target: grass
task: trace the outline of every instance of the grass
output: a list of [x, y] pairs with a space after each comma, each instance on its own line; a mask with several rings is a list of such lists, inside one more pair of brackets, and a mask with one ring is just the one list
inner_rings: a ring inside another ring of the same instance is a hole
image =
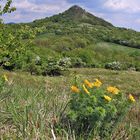
[[[128, 63], [135, 64], [135, 63], [139, 64], [140, 60], [140, 50], [135, 48], [132, 48], [120, 45], [114, 44], [115, 43], [100, 42], [99, 44], [98, 42], [96, 46], [92, 46], [92, 45], [90, 46], [94, 48], [93, 49], [98, 55], [95, 57], [98, 61], [98, 59], [105, 63], [107, 62], [118, 61], [122, 63]], [[99, 57], [101, 55], [106, 57], [101, 58]]]
[[[104, 87], [111, 85], [116, 86], [120, 89], [125, 93], [131, 93], [138, 98], [140, 94], [140, 89], [139, 85], [140, 81], [140, 73], [132, 71], [114, 71], [102, 69], [72, 69], [65, 76], [55, 77], [31, 76], [30, 74], [21, 72], [9, 72], [1, 70], [0, 75], [6, 74], [8, 76], [10, 83], [5, 85], [0, 95], [0, 135], [1, 139], [44, 139], [52, 139], [52, 132], [54, 124], [58, 121], [68, 102], [70, 94], [70, 86], [74, 84], [75, 76], [80, 83], [85, 79], [93, 80], [94, 78], [98, 78], [104, 83]], [[112, 138], [119, 139], [129, 138], [131, 140], [140, 138], [140, 129], [139, 125], [140, 121], [139, 100], [136, 105], [132, 109], [127, 117], [125, 122], [120, 127], [118, 132], [116, 132]], [[63, 133], [59, 134], [62, 137], [57, 137], [57, 139], [66, 139], [68, 134], [64, 131]], [[74, 139], [70, 135], [69, 138]]]

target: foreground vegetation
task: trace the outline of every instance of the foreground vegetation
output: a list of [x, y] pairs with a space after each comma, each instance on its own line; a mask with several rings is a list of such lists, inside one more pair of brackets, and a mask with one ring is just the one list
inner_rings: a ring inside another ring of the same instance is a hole
[[111, 139], [138, 139], [140, 130], [139, 125], [140, 121], [139, 114], [140, 116], [139, 107], [139, 82], [140, 76], [139, 72], [132, 72], [127, 71], [119, 72], [101, 69], [71, 69], [67, 76], [54, 77], [31, 76], [27, 73], [20, 72], [14, 73], [10, 73], [5, 71], [1, 71], [1, 77], [4, 73], [7, 77], [7, 81], [1, 88], [2, 89], [0, 99], [1, 112], [0, 113], [1, 118], [0, 121], [0, 131], [1, 139], [6, 139], [10, 138], [15, 139], [50, 139], [54, 137], [53, 132], [58, 139], [73, 139], [77, 137], [75, 132], [73, 130], [78, 128], [78, 124], [73, 127], [68, 125], [66, 129], [62, 124], [61, 119], [62, 117], [69, 112], [69, 107], [68, 103], [71, 98], [72, 93], [70, 91], [70, 87], [75, 84], [75, 79], [80, 85], [85, 79], [89, 79], [89, 81], [94, 81], [95, 77], [101, 80], [103, 84], [103, 89], [106, 89], [107, 86], [115, 86], [121, 90], [121, 92], [126, 93], [126, 95], [132, 94], [135, 97], [136, 101], [130, 111], [128, 111], [123, 122], [119, 126], [115, 128], [115, 132], [110, 135]]

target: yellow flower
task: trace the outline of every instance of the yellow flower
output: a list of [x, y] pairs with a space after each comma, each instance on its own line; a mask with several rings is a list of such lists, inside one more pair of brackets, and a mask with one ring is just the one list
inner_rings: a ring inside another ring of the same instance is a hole
[[113, 94], [117, 95], [119, 93], [119, 89], [115, 87], [109, 86], [108, 88], [107, 86], [107, 91]]
[[90, 94], [90, 93], [87, 88], [86, 88], [84, 84], [83, 83], [83, 88], [86, 93], [89, 94]]
[[109, 101], [108, 102], [112, 100], [111, 97], [110, 97], [106, 95], [104, 95], [105, 100]]
[[97, 79], [96, 80], [92, 85], [95, 87], [100, 87], [102, 84], [102, 82]]
[[4, 74], [3, 76], [5, 81], [8, 82], [8, 79], [6, 75]]
[[136, 101], [134, 97], [130, 94], [129, 93], [129, 97], [130, 101], [135, 102]]
[[75, 86], [72, 86], [71, 89], [73, 92], [78, 93], [81, 91]]
[[88, 81], [88, 80], [84, 80], [84, 84], [90, 88], [94, 87], [91, 85], [93, 84]]

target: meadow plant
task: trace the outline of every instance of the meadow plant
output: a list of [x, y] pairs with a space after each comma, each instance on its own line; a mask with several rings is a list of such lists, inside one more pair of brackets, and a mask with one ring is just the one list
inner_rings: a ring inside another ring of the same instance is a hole
[[128, 97], [117, 88], [112, 86], [108, 86], [106, 89], [102, 88], [102, 83], [100, 80], [96, 79], [95, 78], [94, 82], [89, 82], [87, 79], [83, 82], [82, 86], [74, 85], [71, 87], [71, 89], [73, 93], [71, 96], [70, 102], [69, 103], [70, 107], [70, 111], [67, 113], [66, 117], [69, 123], [70, 128], [72, 133], [73, 131], [77, 139], [81, 138], [88, 139], [98, 138], [101, 139], [109, 139], [112, 133], [114, 133], [117, 129], [119, 124], [123, 123], [124, 120], [126, 115], [135, 101], [134, 97], [130, 94]]

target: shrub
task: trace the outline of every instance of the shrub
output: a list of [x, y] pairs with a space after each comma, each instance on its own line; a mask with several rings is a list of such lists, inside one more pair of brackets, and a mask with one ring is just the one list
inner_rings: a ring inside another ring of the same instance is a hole
[[71, 59], [68, 57], [63, 57], [65, 58], [61, 58], [58, 62], [59, 66], [61, 66], [65, 68], [69, 68], [71, 65]]
[[86, 65], [86, 63], [81, 60], [83, 59], [76, 57], [78, 58], [72, 58], [72, 67], [81, 68], [81, 67], [85, 67]]
[[29, 72], [32, 74], [30, 75], [39, 75], [43, 74], [43, 70], [41, 66], [42, 65], [36, 65], [35, 62], [33, 62], [29, 63], [28, 66], [27, 64], [25, 69]]
[[52, 76], [57, 76], [61, 75], [61, 71], [64, 70], [63, 67], [59, 66], [60, 65], [56, 62], [58, 61], [53, 60], [49, 60], [48, 64], [47, 65], [46, 74]]
[[[85, 49], [87, 50], [79, 48], [77, 49], [76, 49], [72, 51], [67, 54], [68, 56], [73, 58], [73, 62], [71, 63], [75, 64], [74, 63], [78, 64], [79, 62], [82, 68], [84, 65], [84, 67], [87, 66], [88, 67], [92, 65], [93, 63], [94, 65], [95, 59], [94, 58], [95, 54], [93, 50], [92, 52], [89, 48]], [[80, 66], [76, 66], [79, 67], [80, 67]]]
[[[1, 48], [0, 55], [0, 65], [4, 67], [2, 68], [9, 70], [18, 69], [22, 69], [23, 65], [28, 62], [29, 56], [30, 58], [29, 54], [33, 54], [32, 53], [33, 50], [31, 41], [35, 36], [37, 32], [37, 29], [32, 30], [30, 27], [26, 26], [21, 26], [18, 30], [12, 31], [11, 31], [6, 25], [1, 28], [0, 29], [0, 45], [1, 43], [0, 50]], [[25, 39], [26, 37], [26, 41]]]
[[69, 125], [71, 130], [68, 131], [70, 131], [75, 133], [76, 139], [83, 138], [88, 139], [92, 139], [97, 137], [101, 139], [110, 139], [111, 134], [117, 129], [117, 127], [124, 119], [133, 102], [135, 102], [134, 96], [130, 95], [127, 98], [118, 88], [109, 86], [105, 91], [101, 86], [103, 84], [97, 79], [92, 83], [87, 80], [85, 80], [82, 86], [71, 86], [72, 92], [75, 93], [71, 95], [71, 99], [69, 102], [70, 111], [67, 113], [65, 119], [61, 119], [64, 121], [62, 121], [64, 126], [63, 126], [67, 131], [66, 127]]
[[136, 71], [140, 71], [140, 66], [136, 66]]
[[50, 58], [52, 59], [48, 59], [47, 65], [45, 73], [47, 75], [53, 76], [57, 76], [62, 75], [62, 72], [67, 70], [67, 68], [69, 68], [71, 64], [71, 62], [70, 58], [62, 58], [58, 60], [54, 59]]
[[107, 69], [116, 70], [121, 70], [121, 63], [119, 62], [114, 61], [114, 62], [109, 63], [105, 64], [105, 68]]
[[53, 58], [50, 58], [46, 61], [43, 60], [43, 62], [39, 56], [36, 56], [35, 59], [34, 59], [28, 64], [26, 64], [24, 70], [29, 72], [33, 75], [42, 75], [46, 76], [47, 75], [54, 76], [58, 76], [63, 74], [63, 71], [66, 71], [71, 65], [71, 59], [66, 57], [59, 59], [58, 60]]

